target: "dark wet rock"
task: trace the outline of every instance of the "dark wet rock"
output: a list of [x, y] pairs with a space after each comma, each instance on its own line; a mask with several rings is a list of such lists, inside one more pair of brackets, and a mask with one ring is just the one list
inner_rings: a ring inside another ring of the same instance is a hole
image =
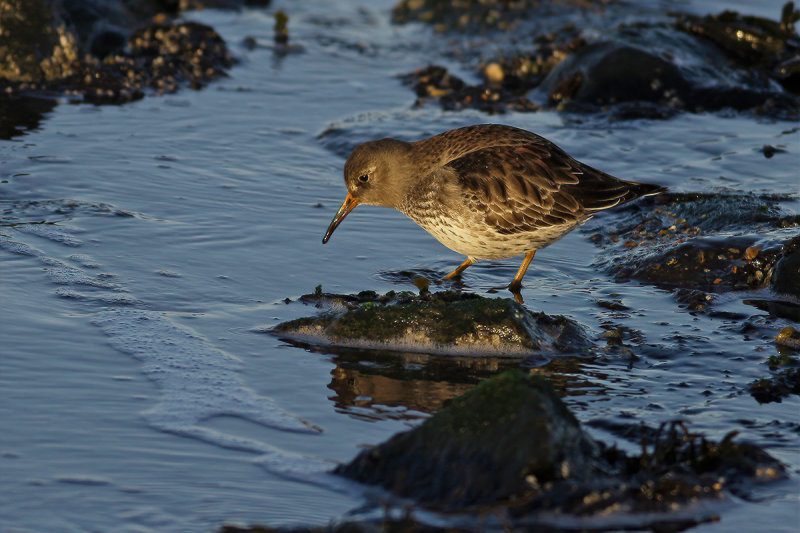
[[[140, 98], [147, 92], [172, 92], [185, 85], [196, 88], [224, 74], [233, 62], [224, 42], [211, 28], [197, 23], [170, 23], [167, 14], [175, 14], [181, 6], [176, 1], [142, 0], [126, 2], [97, 0], [82, 2], [65, 2], [58, 0], [0, 0], [0, 88], [7, 93], [56, 92], [80, 97], [95, 103], [122, 103]], [[155, 17], [160, 23], [150, 23]]]
[[[592, 32], [568, 24], [554, 32], [535, 35], [529, 52], [515, 45], [512, 53], [480, 62], [477, 69], [485, 83], [472, 85], [449, 75], [440, 66], [438, 71], [421, 70], [408, 76], [421, 102], [436, 99], [447, 109], [476, 108], [493, 114], [508, 109], [531, 111], [538, 109], [532, 102], [580, 113], [608, 112], [613, 120], [669, 118], [682, 111], [701, 112], [728, 109], [751, 112], [789, 120], [800, 117], [800, 101], [795, 94], [800, 83], [800, 43], [791, 24], [726, 12], [720, 15], [701, 17], [675, 15], [677, 23], [634, 21], [597, 29], [593, 42], [586, 43]], [[434, 23], [439, 28], [455, 28], [468, 31], [467, 40], [478, 34], [473, 31], [486, 16], [505, 29], [515, 29], [515, 24], [504, 20], [516, 10], [520, 13], [532, 10], [537, 2], [514, 2], [498, 7], [496, 2], [465, 2], [452, 8], [447, 2], [407, 0], [395, 8], [395, 20], [421, 20]], [[734, 50], [749, 58], [747, 39], [753, 39], [757, 60], [728, 59]], [[541, 8], [535, 13], [538, 19], [564, 20]], [[520, 41], [529, 39], [529, 25], [519, 26]], [[789, 20], [795, 15], [784, 14], [784, 19]], [[450, 55], [471, 55], [467, 51]], [[536, 32], [547, 26], [540, 23]]]
[[[557, 513], [586, 519], [602, 516], [604, 528], [614, 527], [614, 520], [637, 512], [649, 515], [636, 525], [644, 528], [654, 522], [669, 523], [671, 513], [694, 506], [699, 499], [722, 500], [728, 492], [746, 496], [752, 483], [777, 479], [786, 476], [782, 464], [754, 445], [734, 442], [735, 431], [716, 443], [689, 432], [681, 422], [666, 423], [660, 429], [639, 433], [642, 455], [630, 456], [590, 438], [544, 379], [509, 371], [485, 382], [452, 402], [418, 427], [361, 453], [353, 461], [337, 468], [336, 473], [368, 484], [379, 485], [398, 496], [413, 499], [425, 508], [449, 511], [504, 512], [509, 526], [532, 521], [540, 513]], [[694, 514], [698, 522], [705, 518]]]
[[38, 82], [61, 79], [76, 72], [80, 53], [78, 41], [74, 34], [68, 29], [65, 21], [47, 0], [0, 0], [0, 78], [12, 82]]
[[548, 95], [549, 104], [554, 105], [570, 100], [576, 100], [600, 106], [629, 101], [646, 101], [682, 107], [689, 90], [689, 84], [674, 64], [647, 51], [620, 42], [606, 41], [591, 44], [581, 48], [556, 66], [542, 84], [542, 88]]
[[790, 301], [785, 301], [774, 299], [745, 299], [742, 303], [749, 305], [766, 312], [773, 316], [788, 319], [800, 323], [800, 304]]
[[545, 485], [572, 475], [587, 479], [599, 474], [596, 465], [602, 449], [582, 431], [578, 422], [545, 379], [509, 372], [487, 381], [455, 400], [416, 429], [396, 435], [388, 441], [362, 453], [351, 462], [336, 469], [337, 474], [368, 484], [378, 484], [400, 496], [413, 498], [431, 507], [452, 510], [496, 504], [535, 491], [537, 486]]
[[800, 394], [800, 360], [796, 355], [800, 350], [800, 332], [791, 327], [787, 327], [780, 332], [775, 341], [779, 349], [779, 354], [772, 356], [766, 361], [771, 373], [768, 377], [763, 377], [751, 383], [749, 389], [751, 395], [760, 403], [782, 402], [783, 399], [793, 394]]
[[[798, 226], [800, 218], [782, 211], [779, 197], [737, 194], [663, 194], [620, 209], [613, 216], [620, 217], [616, 223], [605, 227], [614, 229], [610, 232], [601, 227], [594, 230], [591, 240], [608, 251], [601, 260], [601, 266], [621, 281], [633, 279], [667, 287], [682, 288], [689, 292], [678, 294], [692, 309], [703, 309], [709, 299], [703, 293], [737, 290], [752, 290], [773, 286], [779, 292], [797, 294], [798, 285], [795, 274], [800, 236], [786, 240], [784, 229]], [[781, 264], [781, 276], [774, 275]]]
[[502, 56], [480, 66], [480, 70], [486, 83], [498, 84], [511, 91], [525, 91], [538, 86], [553, 69], [566, 58], [586, 45], [585, 39], [579, 35], [578, 29], [569, 25], [556, 32], [537, 36], [534, 40], [534, 49], [528, 52], [517, 53], [509, 56]]
[[800, 350], [800, 333], [795, 328], [788, 326], [781, 331], [776, 338], [776, 344], [795, 350]]
[[128, 42], [129, 52], [109, 56], [102, 62], [90, 60], [80, 65], [78, 73], [49, 84], [40, 84], [38, 88], [52, 90], [65, 90], [70, 94], [82, 96], [84, 100], [99, 104], [127, 102], [141, 98], [146, 92], [163, 93], [173, 92], [186, 85], [196, 89], [225, 74], [226, 69], [233, 65], [233, 60], [224, 42], [212, 28], [198, 23], [188, 22], [171, 24], [154, 24], [138, 30], [132, 34]]
[[[569, 105], [567, 109], [579, 111], [592, 111], [586, 105], [600, 107], [623, 103], [646, 102], [669, 109], [699, 112], [728, 108], [746, 110], [758, 108], [785, 116], [796, 116], [800, 110], [797, 98], [769, 89], [719, 85], [708, 87], [699, 86], [690, 80], [676, 64], [660, 55], [620, 41], [600, 41], [582, 48], [557, 65], [542, 83], [541, 90], [547, 94], [549, 105]], [[660, 118], [645, 106], [640, 110], [629, 106], [619, 118], [645, 118]]]
[[7, 140], [37, 129], [43, 118], [55, 107], [56, 102], [52, 99], [14, 95], [0, 94], [0, 140]]
[[800, 235], [784, 244], [781, 251], [781, 258], [777, 263], [774, 270], [772, 285], [774, 290], [779, 293], [788, 294], [800, 298]]
[[561, 0], [557, 2], [544, 2], [540, 0], [515, 0], [511, 1], [493, 0], [461, 0], [457, 1], [441, 0], [400, 0], [392, 10], [392, 20], [396, 23], [421, 22], [435, 25], [436, 29], [481, 30], [497, 29], [504, 30], [514, 29], [521, 19], [534, 16], [536, 9], [555, 3], [564, 4], [570, 7], [580, 7], [587, 8], [608, 3], [602, 0]]
[[450, 291], [423, 294], [416, 296], [410, 293], [389, 293], [381, 295], [366, 290], [358, 295], [331, 295], [320, 292], [300, 297], [303, 302], [313, 302], [320, 307], [329, 306], [333, 309], [319, 316], [302, 318], [279, 324], [270, 331], [280, 337], [309, 344], [432, 353], [465, 354], [487, 354], [517, 356], [543, 351], [582, 352], [591, 347], [591, 342], [580, 325], [562, 316], [549, 316], [543, 313], [532, 313], [511, 299], [487, 298], [472, 294]]
[[791, 368], [782, 370], [771, 375], [773, 376], [761, 378], [751, 383], [749, 390], [754, 399], [760, 403], [770, 403], [775, 402], [780, 403], [785, 398], [793, 394], [800, 394], [800, 368]]
[[412, 86], [417, 96], [416, 106], [420, 106], [430, 101], [438, 101], [444, 110], [456, 110], [468, 108], [478, 109], [490, 114], [497, 114], [509, 111], [525, 112], [536, 111], [540, 107], [528, 99], [523, 95], [508, 89], [502, 86], [496, 87], [491, 84], [483, 84], [469, 85], [459, 78], [451, 74], [443, 67], [435, 65], [431, 65], [423, 69], [419, 69], [402, 77], [405, 84]]
[[784, 5], [779, 22], [759, 17], [743, 15], [734, 11], [725, 11], [717, 15], [709, 15], [702, 17], [685, 15], [677, 19], [676, 26], [681, 30], [711, 41], [727, 54], [736, 64], [759, 71], [763, 76], [776, 78], [788, 91], [797, 92], [800, 88], [800, 73], [793, 65], [800, 53], [800, 44], [794, 25], [800, 18], [800, 11], [796, 10], [793, 2], [788, 2]]
[[357, 522], [353, 521], [339, 522], [323, 526], [275, 527], [259, 526], [247, 527], [225, 526], [218, 533], [474, 533], [475, 529], [432, 525], [420, 522], [410, 517], [400, 518], [384, 518]]
[[786, 153], [787, 150], [770, 145], [764, 145], [760, 150], [764, 155], [768, 159], [773, 157], [777, 153]]

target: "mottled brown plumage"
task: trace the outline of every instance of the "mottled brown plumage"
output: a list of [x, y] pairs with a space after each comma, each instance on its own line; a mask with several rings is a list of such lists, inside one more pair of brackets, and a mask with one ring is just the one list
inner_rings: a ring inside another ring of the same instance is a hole
[[468, 256], [467, 260], [447, 277], [455, 277], [478, 259], [498, 259], [526, 253], [526, 259], [509, 287], [517, 294], [526, 268], [536, 250], [548, 245], [587, 220], [594, 212], [623, 204], [645, 195], [656, 194], [665, 190], [662, 186], [622, 180], [577, 161], [547, 139], [525, 130], [503, 125], [478, 125], [451, 130], [430, 138], [410, 143], [388, 138], [364, 143], [355, 148], [346, 162], [344, 171], [348, 197], [331, 223], [323, 242], [327, 240], [346, 214], [359, 204], [377, 205], [395, 208], [407, 215], [449, 248]]

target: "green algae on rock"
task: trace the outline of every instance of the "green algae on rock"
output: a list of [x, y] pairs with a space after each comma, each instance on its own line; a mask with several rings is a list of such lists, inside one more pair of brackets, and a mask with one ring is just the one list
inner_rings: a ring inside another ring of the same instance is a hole
[[461, 354], [484, 354], [522, 356], [541, 351], [557, 351], [582, 352], [592, 345], [580, 324], [562, 316], [549, 316], [543, 313], [532, 313], [513, 300], [502, 298], [488, 298], [450, 290], [417, 296], [410, 293], [390, 294], [379, 296], [373, 292], [366, 292], [359, 295], [332, 295], [322, 293], [302, 296], [302, 301], [332, 304], [334, 309], [318, 316], [302, 318], [279, 324], [270, 331], [279, 337], [306, 343], [347, 347], [432, 353]]
[[350, 463], [336, 469], [335, 473], [369, 484], [379, 484], [401, 496], [412, 497], [429, 506], [446, 509], [461, 509], [493, 504], [530, 492], [537, 487], [575, 472], [587, 477], [593, 474], [591, 460], [599, 455], [600, 449], [581, 429], [578, 422], [545, 379], [516, 372], [506, 372], [481, 384], [456, 399], [416, 429], [399, 434], [379, 446], [363, 452]]
[[615, 529], [615, 519], [630, 525], [631, 515], [637, 515], [637, 527], [646, 528], [648, 524], [673, 525], [686, 521], [688, 516], [677, 511], [692, 509], [691, 525], [712, 518], [697, 509], [698, 499], [721, 500], [730, 492], [745, 496], [750, 484], [778, 479], [786, 476], [783, 465], [755, 445], [734, 442], [735, 431], [716, 443], [689, 432], [682, 422], [673, 422], [633, 435], [643, 448], [640, 455], [630, 456], [589, 437], [546, 379], [517, 372], [506, 372], [488, 380], [455, 400], [422, 424], [358, 455], [353, 461], [336, 469], [335, 473], [368, 484], [379, 485], [400, 497], [409, 498], [430, 509], [451, 512], [502, 512], [511, 525], [536, 523], [555, 513], [561, 516], [581, 517], [584, 528], [594, 516], [603, 519], [602, 529]]

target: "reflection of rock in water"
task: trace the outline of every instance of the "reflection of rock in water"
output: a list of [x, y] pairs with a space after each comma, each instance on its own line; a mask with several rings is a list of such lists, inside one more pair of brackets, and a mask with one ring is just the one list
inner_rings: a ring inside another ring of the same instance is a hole
[[23, 134], [29, 131], [37, 129], [45, 114], [50, 112], [57, 104], [55, 100], [41, 98], [0, 94], [0, 139], [4, 141]]
[[338, 353], [334, 360], [337, 366], [332, 372], [332, 378], [329, 388], [337, 393], [333, 398], [338, 409], [349, 414], [366, 419], [384, 418], [417, 418], [419, 412], [431, 413], [440, 409], [445, 402], [467, 391], [480, 381], [501, 370], [518, 366], [518, 362], [498, 358], [437, 356], [417, 353], [387, 353], [347, 350]]
[[466, 392], [473, 385], [453, 383], [443, 381], [409, 380], [405, 381], [377, 374], [367, 374], [357, 370], [338, 367], [332, 373], [332, 379], [329, 387], [337, 393], [333, 398], [339, 411], [367, 420], [378, 419], [404, 419], [419, 418], [419, 412], [429, 413], [440, 409], [446, 401]]

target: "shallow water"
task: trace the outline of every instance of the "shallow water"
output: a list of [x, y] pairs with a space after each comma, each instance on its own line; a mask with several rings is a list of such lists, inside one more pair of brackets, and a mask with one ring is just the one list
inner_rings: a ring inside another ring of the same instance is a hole
[[[287, 345], [260, 331], [274, 323], [311, 312], [298, 303], [284, 304], [320, 284], [330, 292], [413, 289], [403, 271], [446, 273], [461, 259], [397, 212], [364, 206], [353, 212], [325, 247], [320, 240], [344, 193], [340, 170], [348, 150], [360, 141], [389, 135], [413, 139], [462, 125], [496, 120], [533, 130], [553, 140], [579, 159], [622, 177], [658, 182], [683, 191], [735, 190], [800, 194], [797, 125], [737, 114], [681, 115], [670, 120], [609, 123], [602, 117], [571, 117], [549, 112], [488, 117], [476, 112], [445, 113], [434, 107], [412, 110], [414, 95], [394, 77], [434, 61], [472, 76], [456, 60], [443, 60], [436, 50], [450, 45], [424, 28], [390, 26], [387, 1], [376, 7], [330, 1], [289, 8], [291, 37], [305, 50], [282, 57], [271, 50], [271, 11], [203, 12], [191, 16], [216, 27], [242, 61], [226, 78], [198, 92], [188, 90], [119, 107], [62, 104], [47, 112], [36, 130], [0, 143], [0, 495], [0, 531], [211, 531], [225, 523], [322, 524], [364, 504], [361, 489], [322, 474], [336, 461], [350, 460], [363, 445], [382, 441], [508, 362], [489, 359], [318, 353]], [[720, 531], [761, 530], [767, 516], [771, 531], [792, 531], [800, 517], [800, 421], [797, 397], [761, 406], [744, 390], [749, 381], [768, 373], [763, 360], [776, 352], [770, 336], [740, 334], [737, 320], [696, 315], [680, 308], [668, 291], [633, 283], [618, 284], [593, 266], [599, 251], [578, 230], [537, 255], [522, 291], [529, 309], [568, 315], [599, 334], [606, 323], [638, 329], [648, 342], [636, 361], [610, 358], [567, 370], [557, 380], [581, 420], [640, 421], [653, 425], [678, 416], [690, 420], [692, 428], [717, 438], [736, 428], [789, 465], [791, 480], [759, 488], [756, 503], [732, 499], [719, 521], [697, 529]], [[482, 293], [505, 282], [516, 272], [517, 260], [477, 264], [464, 275], [465, 288]], [[721, 295], [716, 309], [751, 316], [775, 333], [788, 322], [772, 319], [742, 302], [746, 294]], [[631, 311], [612, 311], [596, 305], [598, 299], [620, 299]], [[250, 52], [237, 44], [249, 34], [265, 44]], [[787, 149], [767, 160], [759, 149], [767, 143]], [[789, 212], [800, 212], [798, 200], [783, 204]], [[599, 216], [588, 225], [604, 225], [608, 217]], [[779, 10], [758, 5], [763, 15]]]

